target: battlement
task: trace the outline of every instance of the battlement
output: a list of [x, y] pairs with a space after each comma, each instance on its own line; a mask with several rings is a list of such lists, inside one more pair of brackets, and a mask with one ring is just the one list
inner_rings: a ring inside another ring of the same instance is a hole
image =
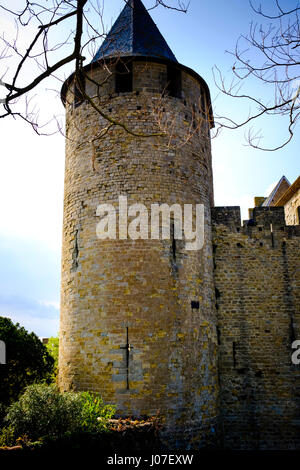
[[221, 206], [219, 207], [212, 207], [211, 209], [212, 223], [224, 225], [233, 229], [235, 228], [240, 229], [241, 227], [241, 221], [240, 206]]
[[211, 210], [213, 225], [223, 225], [229, 228], [231, 232], [238, 232], [250, 235], [258, 231], [260, 232], [265, 231], [281, 231], [288, 235], [289, 239], [292, 236], [300, 236], [300, 225], [286, 225], [284, 207], [256, 207], [250, 210], [251, 218], [248, 220], [243, 221], [243, 226], [241, 226], [240, 206], [225, 206], [223, 207], [213, 207]]
[[275, 228], [280, 228], [285, 226], [285, 218], [284, 207], [276, 207], [270, 206], [272, 207], [256, 207], [253, 209], [252, 218], [248, 221], [247, 225], [251, 225], [253, 220], [253, 224], [257, 226], [262, 226], [265, 228], [269, 228], [271, 224]]
[[257, 207], [251, 210], [251, 218], [240, 225], [239, 207], [218, 207], [212, 209], [214, 274], [218, 328], [220, 393], [220, 405], [223, 415], [222, 424], [225, 447], [239, 449], [277, 449], [300, 448], [299, 429], [293, 424], [299, 413], [299, 393], [295, 385], [300, 379], [299, 366], [293, 364], [291, 359], [293, 340], [300, 338], [300, 299], [299, 292], [300, 272], [299, 267], [300, 225], [286, 225], [284, 207], [271, 207]]

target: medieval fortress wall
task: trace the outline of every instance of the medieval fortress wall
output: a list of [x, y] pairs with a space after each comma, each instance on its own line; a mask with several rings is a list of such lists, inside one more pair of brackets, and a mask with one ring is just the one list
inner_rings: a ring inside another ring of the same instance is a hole
[[[211, 208], [213, 201], [210, 143], [207, 131], [198, 130], [184, 146], [168, 147], [169, 137], [137, 138], [118, 128], [96, 140], [107, 123], [88, 103], [79, 106], [67, 105], [67, 127], [62, 272], [61, 310], [60, 385], [62, 389], [94, 390], [100, 392], [107, 402], [116, 403], [120, 414], [139, 416], [160, 413], [176, 438], [204, 445], [213, 439], [212, 432], [219, 427], [224, 445], [230, 448], [299, 448], [300, 402], [299, 367], [291, 363], [292, 341], [300, 337], [300, 315], [299, 226], [285, 226], [284, 208], [254, 208], [252, 225], [241, 226], [239, 208]], [[99, 240], [96, 235], [97, 205], [108, 202], [117, 205], [119, 195], [127, 196], [128, 204], [141, 203], [149, 207], [152, 203], [205, 204], [205, 245], [202, 250], [187, 252], [181, 240]], [[137, 61], [133, 63], [133, 93], [114, 93], [115, 73], [107, 79], [107, 73], [99, 67], [89, 73], [95, 81], [106, 81], [100, 98], [106, 112], [127, 125], [133, 132], [158, 132], [157, 112], [166, 80], [166, 64]], [[172, 122], [172, 139], [184, 139], [190, 128], [191, 104], [197, 102], [204, 91], [194, 77], [182, 72], [184, 100], [165, 96], [161, 105]], [[73, 101], [71, 83], [69, 101]]]
[[[173, 436], [204, 439], [203, 435], [214, 431], [217, 409], [218, 392], [216, 319], [210, 208], [212, 201], [212, 180], [210, 142], [207, 123], [196, 131], [185, 145], [172, 148], [168, 146], [170, 136], [147, 138], [132, 136], [119, 127], [93, 141], [107, 123], [88, 103], [77, 106], [67, 105], [67, 128], [63, 238], [60, 340], [60, 387], [64, 390], [72, 388], [81, 390], [88, 389], [100, 392], [107, 402], [116, 403], [120, 414], [137, 416], [156, 414], [159, 410], [172, 430]], [[141, 203], [148, 207], [153, 203], [180, 204], [205, 204], [205, 244], [201, 251], [185, 251], [184, 240], [98, 240], [95, 229], [99, 220], [96, 214], [98, 204], [113, 203], [117, 207], [119, 195], [127, 196], [128, 204]], [[162, 63], [133, 61], [133, 91], [128, 93], [115, 93], [114, 85], [115, 73], [107, 79], [107, 73], [100, 67], [90, 70], [94, 80], [107, 82], [101, 89], [100, 99], [104, 110], [136, 132], [151, 133], [160, 131], [153, 110], [153, 105], [160, 100], [167, 81], [167, 66]], [[172, 137], [183, 140], [191, 127], [191, 103], [197, 103], [204, 92], [196, 79], [182, 70], [182, 88], [184, 99], [168, 96], [163, 99], [163, 111], [172, 123]], [[71, 84], [69, 90], [69, 101], [73, 101]]]
[[[214, 207], [209, 127], [214, 126], [208, 87], [195, 72], [178, 63], [140, 0], [130, 0], [125, 7], [91, 63], [85, 67], [85, 91], [93, 100], [94, 106], [79, 93], [73, 75], [64, 84], [62, 94], [66, 107], [66, 149], [60, 331], [59, 382], [61, 390], [92, 390], [100, 393], [106, 402], [117, 404], [117, 414], [128, 416], [159, 415], [165, 424], [165, 437], [173, 448], [195, 449], [219, 446], [231, 449], [300, 449], [300, 366], [292, 362], [293, 342], [300, 339], [300, 275], [299, 178], [288, 190], [290, 196], [281, 207], [265, 207], [266, 198], [256, 198], [258, 206], [251, 211], [251, 218], [242, 228], [239, 207]], [[100, 239], [96, 232], [100, 218], [97, 207], [103, 204], [114, 204], [118, 220], [124, 215], [119, 206], [120, 196], [126, 197], [128, 206], [141, 204], [149, 210], [152, 204], [204, 205], [204, 246], [197, 250], [186, 250], [186, 240], [175, 237], [175, 214], [171, 215], [170, 237], [154, 239], [150, 237], [132, 239], [124, 232], [115, 239]]]
[[291, 357], [293, 352], [292, 345], [295, 340], [300, 338], [300, 226], [286, 226], [283, 207], [254, 208], [252, 224], [241, 227], [239, 208], [231, 207], [213, 208], [215, 280], [218, 320], [220, 395], [220, 416], [223, 426], [223, 438], [226, 447], [240, 449], [291, 449], [300, 447], [300, 367], [292, 363]]

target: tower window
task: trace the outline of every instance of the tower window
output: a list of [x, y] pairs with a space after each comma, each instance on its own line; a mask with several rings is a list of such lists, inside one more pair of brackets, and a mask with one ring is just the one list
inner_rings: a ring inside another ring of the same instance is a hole
[[79, 83], [78, 83], [75, 78], [74, 91], [74, 107], [76, 107], [83, 103], [84, 99], [81, 89], [82, 86], [84, 90], [85, 88], [85, 78], [82, 74], [81, 77], [79, 79], [81, 82], [81, 86], [79, 86]]
[[193, 104], [192, 113], [192, 124], [194, 129], [198, 128], [197, 127], [196, 112], [196, 108], [195, 104]]
[[199, 301], [191, 301], [191, 308], [194, 309], [199, 309], [200, 307]]
[[133, 91], [133, 79], [132, 66], [132, 62], [129, 62], [125, 63], [121, 61], [119, 61], [116, 65], [116, 72], [115, 89], [116, 93], [131, 92]]
[[172, 96], [177, 98], [181, 98], [182, 90], [182, 85], [181, 70], [171, 66], [167, 66], [167, 89], [169, 96]]
[[206, 105], [205, 100], [204, 91], [202, 88], [201, 93], [201, 113], [203, 117], [206, 117]]

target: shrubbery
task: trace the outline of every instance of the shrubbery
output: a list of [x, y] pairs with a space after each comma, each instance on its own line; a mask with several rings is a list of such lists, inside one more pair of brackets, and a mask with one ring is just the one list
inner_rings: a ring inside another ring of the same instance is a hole
[[10, 447], [14, 445], [15, 443], [15, 434], [14, 430], [12, 426], [8, 426], [3, 428], [0, 433], [0, 447], [4, 447], [6, 446]]
[[11, 445], [12, 437], [16, 438], [24, 436], [31, 441], [35, 441], [44, 437], [59, 438], [67, 433], [69, 434], [81, 432], [104, 432], [107, 428], [106, 424], [108, 419], [112, 417], [115, 411], [114, 407], [110, 405], [104, 405], [103, 401], [97, 394], [93, 394], [89, 392], [72, 392], [60, 393], [55, 385], [37, 384], [28, 386], [22, 396], [8, 408], [8, 412], [4, 420], [5, 425], [0, 436], [0, 443], [3, 445]]
[[82, 430], [86, 430], [92, 432], [94, 431], [105, 430], [107, 429], [107, 420], [113, 416], [115, 412], [115, 406], [109, 405], [105, 405], [102, 399], [99, 395], [88, 392], [82, 392], [79, 394], [82, 406], [81, 413], [81, 426]]
[[88, 442], [90, 437], [94, 440], [108, 430], [107, 421], [114, 415], [115, 407], [111, 405], [105, 405], [100, 395], [89, 392], [72, 392], [60, 393], [54, 382], [58, 371], [58, 353], [59, 341], [58, 337], [50, 338], [48, 345], [44, 345], [34, 333], [29, 333], [18, 324], [14, 324], [9, 318], [0, 317], [0, 339], [5, 342], [7, 363], [0, 366], [0, 447], [11, 447], [18, 443], [23, 447], [37, 447], [52, 444], [56, 442], [72, 442], [73, 438], [78, 441], [82, 439]]
[[58, 372], [58, 366], [59, 346], [59, 337], [57, 336], [55, 337], [50, 337], [46, 345], [46, 348], [51, 357], [53, 358], [54, 362], [53, 368], [52, 379], [53, 383], [55, 383], [57, 378]]
[[0, 402], [2, 406], [0, 410], [0, 419], [5, 407], [17, 400], [27, 385], [42, 381], [51, 382], [53, 372], [54, 360], [40, 340], [34, 333], [29, 333], [17, 323], [16, 325], [8, 318], [0, 316], [0, 339], [5, 342], [6, 348], [6, 357], [7, 363], [0, 366]]

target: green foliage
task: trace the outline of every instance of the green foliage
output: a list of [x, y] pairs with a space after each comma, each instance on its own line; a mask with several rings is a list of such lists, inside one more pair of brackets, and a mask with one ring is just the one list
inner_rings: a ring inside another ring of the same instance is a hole
[[103, 430], [103, 431], [107, 429], [106, 424], [108, 419], [109, 419], [114, 415], [115, 411], [115, 406], [111, 405], [105, 405], [102, 399], [99, 394], [92, 393], [87, 391], [88, 392], [81, 392], [80, 394], [82, 402], [82, 417], [81, 426], [83, 430], [91, 431], [92, 432], [98, 430]]
[[0, 434], [0, 447], [10, 447], [14, 445], [15, 443], [15, 436], [14, 429], [12, 426], [8, 426], [1, 429]]
[[46, 435], [56, 437], [63, 435], [67, 431], [76, 431], [80, 426], [82, 411], [82, 404], [77, 394], [73, 392], [64, 393], [60, 393], [55, 385], [35, 384], [27, 387], [24, 393], [19, 400], [11, 405], [5, 418], [5, 422], [14, 428], [16, 437], [26, 435], [32, 440], [37, 439]]
[[14, 436], [18, 437], [26, 435], [30, 441], [37, 440], [46, 436], [49, 438], [58, 438], [64, 435], [81, 432], [102, 432], [107, 429], [106, 424], [107, 420], [114, 414], [115, 408], [110, 405], [105, 405], [99, 395], [93, 394], [89, 392], [70, 392], [60, 393], [55, 385], [35, 384], [27, 387], [25, 391], [18, 401], [11, 405], [5, 418], [5, 423], [14, 429]]
[[34, 333], [29, 333], [22, 327], [18, 323], [14, 325], [10, 318], [0, 317], [0, 339], [6, 343], [6, 364], [0, 366], [0, 403], [3, 405], [9, 405], [18, 398], [27, 385], [44, 380], [50, 382], [53, 371], [54, 359], [51, 357], [46, 348]]
[[0, 429], [1, 429], [3, 425], [3, 421], [5, 416], [7, 412], [7, 405], [0, 403]]
[[58, 336], [56, 337], [50, 337], [47, 344], [46, 343], [46, 348], [51, 357], [54, 359], [54, 365], [52, 377], [52, 381], [55, 382], [58, 374], [58, 365], [59, 345], [59, 338]]

